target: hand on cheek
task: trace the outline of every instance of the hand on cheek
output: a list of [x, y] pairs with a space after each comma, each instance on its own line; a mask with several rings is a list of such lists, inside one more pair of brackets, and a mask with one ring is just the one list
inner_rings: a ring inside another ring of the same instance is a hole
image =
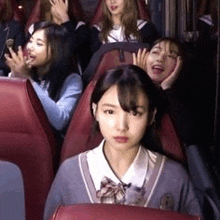
[[176, 65], [172, 73], [166, 78], [162, 81], [161, 85], [160, 85], [163, 90], [168, 89], [172, 88], [171, 87], [178, 77], [181, 69], [182, 67], [182, 60], [180, 56], [178, 56], [177, 59]]
[[142, 49], [144, 50], [139, 49], [137, 55], [135, 53], [131, 54], [133, 55], [133, 64], [138, 66], [146, 71], [147, 71], [147, 59], [149, 52], [148, 53], [146, 48]]

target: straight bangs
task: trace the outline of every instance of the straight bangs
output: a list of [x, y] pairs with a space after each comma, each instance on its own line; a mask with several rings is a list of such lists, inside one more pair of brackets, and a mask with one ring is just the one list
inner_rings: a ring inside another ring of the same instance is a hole
[[123, 81], [123, 77], [122, 80], [118, 82], [117, 86], [119, 102], [121, 107], [124, 111], [128, 112], [133, 111], [131, 112], [137, 113], [138, 103], [137, 105], [138, 97], [139, 93], [141, 92], [140, 90], [140, 86], [141, 86], [138, 82], [133, 80], [132, 78], [128, 78], [124, 80]]
[[169, 51], [171, 54], [173, 52], [177, 54], [177, 56], [180, 56], [180, 50], [177, 44], [173, 42], [169, 41], [165, 41], [165, 45], [168, 45]]
[[137, 106], [138, 97], [141, 91], [147, 97], [148, 101], [148, 110], [151, 111], [157, 106], [158, 96], [158, 91], [151, 80], [148, 76], [145, 71], [138, 67], [131, 64], [127, 65], [123, 65], [116, 68], [111, 69], [101, 76], [97, 83], [95, 87], [92, 95], [90, 104], [94, 103], [97, 104], [105, 92], [110, 88], [115, 85], [117, 86], [119, 102], [123, 110], [128, 112], [132, 111], [136, 112], [138, 105]]

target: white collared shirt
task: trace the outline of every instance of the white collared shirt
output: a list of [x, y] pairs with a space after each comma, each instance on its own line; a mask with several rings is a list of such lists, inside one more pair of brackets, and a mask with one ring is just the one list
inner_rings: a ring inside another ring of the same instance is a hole
[[130, 183], [134, 186], [139, 187], [139, 188], [143, 186], [145, 179], [148, 179], [149, 170], [153, 170], [157, 157], [157, 155], [141, 146], [140, 146], [137, 154], [133, 162], [127, 171], [120, 180], [114, 173], [105, 157], [104, 153], [103, 152], [103, 148], [105, 140], [103, 140], [100, 144], [99, 146], [94, 149], [89, 151], [87, 154], [87, 160], [89, 169], [96, 191], [100, 190], [101, 181], [102, 181], [104, 177], [108, 177], [109, 178], [117, 184], [121, 182], [121, 181], [126, 184], [130, 184]]
[[[107, 39], [108, 37], [108, 43], [123, 42], [127, 42], [126, 38], [125, 40], [124, 32], [124, 28], [123, 26], [119, 26], [114, 28], [109, 32]], [[137, 20], [137, 26], [139, 30], [148, 22], [144, 20]], [[131, 41], [133, 42], [137, 42], [137, 38], [136, 40], [135, 37], [131, 35], [130, 38]], [[100, 31], [101, 31], [101, 27], [98, 25], [93, 25]], [[107, 42], [101, 42], [104, 44]]]

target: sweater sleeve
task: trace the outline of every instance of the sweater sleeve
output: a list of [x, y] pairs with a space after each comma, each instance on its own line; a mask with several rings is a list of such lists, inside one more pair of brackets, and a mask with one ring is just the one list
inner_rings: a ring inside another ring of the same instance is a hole
[[66, 195], [65, 190], [67, 189], [68, 181], [66, 180], [66, 176], [67, 178], [69, 174], [67, 172], [65, 164], [62, 164], [59, 169], [53, 182], [48, 195], [45, 207], [44, 214], [44, 220], [49, 220], [51, 216], [52, 216], [56, 209], [59, 205], [65, 205], [62, 197]]
[[184, 167], [180, 164], [174, 161], [167, 158], [165, 163], [161, 174], [157, 182], [156, 188], [154, 189], [152, 197], [150, 202], [148, 206], [152, 208], [157, 208], [161, 209], [170, 210], [190, 215], [194, 215], [198, 216], [203, 217], [202, 212], [202, 208], [197, 197], [196, 191], [194, 186], [189, 176]]
[[35, 82], [32, 83], [35, 90], [44, 108], [46, 114], [49, 120], [49, 121], [54, 128], [60, 131], [61, 130], [67, 126], [75, 109], [82, 92], [83, 87], [81, 77], [77, 74], [70, 74], [72, 75], [68, 76], [63, 85], [61, 91], [60, 97], [58, 101], [56, 102], [51, 99], [48, 95], [47, 91], [43, 90], [40, 86], [40, 85]]
[[78, 155], [73, 157], [72, 157], [65, 160], [61, 165], [58, 171], [50, 189], [45, 206], [44, 215], [44, 220], [49, 220], [51, 216], [55, 211], [58, 206], [63, 205], [69, 205], [79, 203], [89, 203], [88, 197], [85, 201], [83, 198], [83, 194], [87, 196], [87, 192], [85, 186], [84, 187], [84, 182], [81, 176], [81, 172], [79, 166], [79, 162]]

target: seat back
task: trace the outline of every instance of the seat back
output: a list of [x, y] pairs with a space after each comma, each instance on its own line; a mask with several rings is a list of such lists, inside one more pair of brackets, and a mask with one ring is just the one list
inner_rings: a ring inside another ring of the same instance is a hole
[[63, 219], [68, 220], [73, 220], [77, 219], [78, 220], [91, 219], [118, 220], [125, 220], [123, 219], [130, 220], [138, 219], [145, 220], [177, 220], [175, 219], [182, 220], [199, 220], [200, 218], [196, 216], [193, 216], [185, 214], [181, 214], [176, 212], [165, 210], [146, 208], [148, 207], [131, 206], [125, 205], [103, 204], [77, 204], [70, 206], [62, 206], [58, 207], [58, 208], [54, 214], [49, 220], [59, 220]]
[[171, 158], [180, 162], [182, 162], [186, 161], [187, 157], [186, 156], [185, 148], [177, 134], [176, 130], [174, 127], [173, 123], [172, 123], [170, 115], [168, 113], [164, 115], [162, 119], [160, 131], [160, 140], [163, 147], [163, 150], [167, 156]]
[[48, 192], [54, 177], [53, 170], [53, 155], [55, 155], [56, 149], [55, 139], [51, 127], [41, 104], [29, 80], [24, 80], [17, 78], [0, 77], [0, 82], [0, 150], [0, 159], [6, 160], [15, 163], [21, 170], [24, 180], [26, 212], [26, 220], [42, 219], [44, 206]]
[[18, 166], [12, 163], [5, 161], [0, 161], [0, 219], [14, 219], [25, 220], [25, 207], [24, 194], [24, 190], [23, 179], [21, 171]]
[[[92, 17], [90, 21], [90, 24], [91, 26], [95, 24], [99, 24], [102, 20], [103, 16], [102, 8], [102, 4], [103, 0], [99, 0], [99, 1]], [[137, 0], [138, 6], [139, 15], [139, 19], [148, 20], [150, 20], [150, 12], [147, 8], [144, 0]]]
[[[76, 155], [87, 150], [92, 149], [98, 145], [102, 141], [102, 136], [100, 133], [94, 134], [93, 129], [94, 120], [92, 115], [91, 115], [89, 103], [90, 103], [90, 97], [92, 93], [94, 87], [99, 77], [108, 69], [119, 65], [131, 63], [133, 62], [132, 53], [137, 52], [139, 48], [145, 47], [148, 45], [137, 43], [129, 43], [122, 42], [116, 43], [106, 44], [102, 45], [100, 49], [94, 54], [83, 76], [83, 80], [85, 85], [87, 85], [83, 94], [80, 99], [69, 125], [62, 147], [61, 154], [61, 162], [68, 158]], [[162, 121], [162, 123], [160, 135], [160, 139], [162, 143], [163, 150], [171, 157], [181, 161], [185, 160], [184, 152], [181, 145], [175, 130], [171, 121], [169, 115], [165, 115]]]

